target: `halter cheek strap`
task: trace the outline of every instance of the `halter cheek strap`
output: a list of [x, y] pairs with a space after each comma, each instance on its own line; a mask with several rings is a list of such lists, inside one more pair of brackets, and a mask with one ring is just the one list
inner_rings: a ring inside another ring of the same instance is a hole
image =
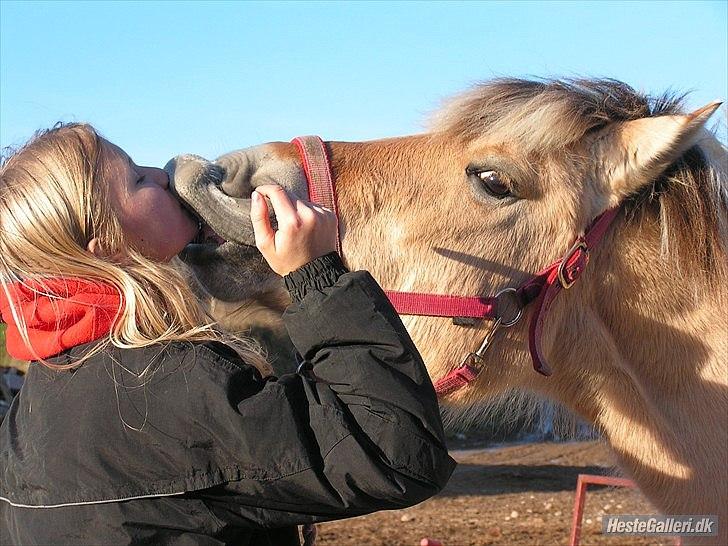
[[621, 210], [618, 206], [606, 211], [597, 217], [587, 229], [584, 235], [577, 238], [571, 248], [562, 258], [540, 272], [532, 280], [534, 294], [538, 286], [538, 293], [534, 302], [534, 309], [529, 329], [529, 349], [536, 371], [546, 375], [550, 375], [550, 370], [541, 351], [541, 339], [546, 317], [548, 312], [559, 293], [563, 290], [571, 288], [586, 267], [589, 261], [590, 251], [598, 246], [610, 226]]
[[[436, 382], [434, 386], [438, 397], [443, 397], [467, 385], [475, 380], [482, 368], [482, 357], [499, 329], [513, 325], [521, 318], [523, 309], [533, 301], [534, 308], [529, 329], [529, 349], [535, 370], [546, 377], [552, 373], [541, 351], [541, 339], [547, 313], [560, 292], [571, 287], [588, 265], [590, 251], [597, 246], [619, 212], [619, 206], [604, 212], [595, 219], [583, 235], [578, 237], [568, 252], [561, 258], [539, 272], [517, 288], [507, 288], [495, 295], [487, 297], [457, 296], [409, 292], [384, 291], [399, 314], [445, 317], [452, 317], [455, 324], [462, 324], [475, 319], [486, 319], [494, 321], [493, 326], [477, 351], [469, 354], [462, 363]], [[299, 152], [308, 183], [310, 201], [320, 204], [334, 211], [338, 219], [338, 211], [335, 188], [329, 160], [323, 140], [316, 136], [306, 136], [292, 139]], [[513, 298], [518, 311], [515, 317], [507, 317], [499, 307], [507, 297]], [[341, 255], [341, 239], [337, 224], [337, 250]]]

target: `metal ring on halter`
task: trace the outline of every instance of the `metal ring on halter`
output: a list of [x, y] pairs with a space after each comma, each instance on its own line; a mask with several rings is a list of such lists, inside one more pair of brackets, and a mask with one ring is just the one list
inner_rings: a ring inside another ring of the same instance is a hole
[[495, 298], [496, 300], [500, 301], [501, 295], [510, 294], [514, 299], [515, 305], [518, 310], [514, 317], [509, 320], [505, 320], [503, 316], [498, 316], [501, 327], [509, 327], [517, 323], [523, 317], [523, 308], [520, 303], [517, 289], [512, 287], [507, 287], [496, 293]]

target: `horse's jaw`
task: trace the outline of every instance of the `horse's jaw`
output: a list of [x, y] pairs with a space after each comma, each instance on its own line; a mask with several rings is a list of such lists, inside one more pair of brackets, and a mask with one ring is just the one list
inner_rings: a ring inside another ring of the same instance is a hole
[[281, 278], [272, 271], [256, 248], [232, 243], [226, 243], [220, 246], [205, 244], [190, 244], [178, 256], [188, 269], [196, 283], [203, 289], [205, 295], [229, 303], [241, 302], [250, 299], [256, 299], [262, 293], [285, 291]]

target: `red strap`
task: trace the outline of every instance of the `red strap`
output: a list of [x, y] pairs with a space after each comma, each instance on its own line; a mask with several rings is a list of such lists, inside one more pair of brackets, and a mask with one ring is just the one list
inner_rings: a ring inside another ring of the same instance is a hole
[[496, 298], [470, 297], [391, 291], [384, 291], [399, 314], [445, 317], [495, 318], [497, 310], [497, 302]]
[[542, 284], [535, 302], [529, 330], [529, 348], [535, 371], [547, 376], [552, 373], [542, 353], [541, 344], [541, 338], [547, 314], [556, 297], [562, 289], [569, 288], [578, 278], [587, 266], [589, 259], [589, 252], [599, 244], [609, 227], [620, 211], [619, 206], [606, 211], [597, 217], [586, 231], [585, 235], [578, 238], [564, 257], [543, 270], [523, 286], [520, 290], [530, 290], [532, 294], [534, 286]]
[[466, 363], [464, 363], [447, 374], [436, 382], [434, 386], [437, 398], [441, 398], [465, 386], [475, 380], [480, 372], [480, 368], [473, 367]]
[[322, 205], [334, 212], [337, 222], [337, 252], [342, 256], [341, 240], [338, 221], [339, 217], [335, 189], [333, 182], [329, 160], [324, 143], [319, 136], [303, 136], [294, 138], [292, 142], [297, 148], [302, 161], [304, 170], [308, 184], [309, 196], [309, 201]]

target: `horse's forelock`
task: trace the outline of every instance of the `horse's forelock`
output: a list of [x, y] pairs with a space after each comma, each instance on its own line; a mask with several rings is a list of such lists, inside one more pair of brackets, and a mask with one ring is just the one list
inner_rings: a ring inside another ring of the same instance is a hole
[[681, 113], [684, 96], [669, 93], [658, 97], [650, 97], [639, 93], [625, 83], [610, 79], [586, 79], [534, 80], [503, 78], [476, 85], [470, 90], [446, 102], [442, 109], [434, 115], [430, 125], [434, 132], [446, 133], [448, 137], [467, 143], [485, 136], [515, 142], [529, 150], [547, 151], [565, 147], [580, 139], [589, 132], [613, 122], [633, 120], [651, 116]]

